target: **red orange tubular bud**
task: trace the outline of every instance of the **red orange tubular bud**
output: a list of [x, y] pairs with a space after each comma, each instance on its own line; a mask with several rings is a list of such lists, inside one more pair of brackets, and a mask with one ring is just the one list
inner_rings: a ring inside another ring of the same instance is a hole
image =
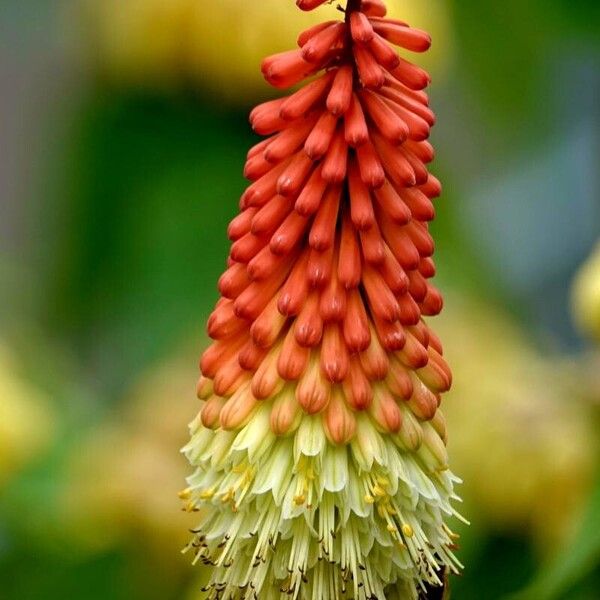
[[348, 110], [352, 98], [353, 84], [353, 72], [351, 66], [347, 65], [341, 67], [335, 71], [335, 77], [327, 98], [326, 105], [328, 110], [336, 116], [344, 114]]
[[300, 422], [302, 413], [299, 404], [295, 399], [292, 391], [286, 388], [284, 388], [274, 401], [272, 410], [270, 416], [270, 426], [274, 434], [281, 436], [289, 434], [296, 429]]
[[374, 30], [373, 26], [367, 17], [363, 12], [357, 11], [350, 14], [350, 20], [349, 18], [351, 34], [354, 41], [358, 43], [366, 43], [371, 41], [374, 36]]
[[324, 415], [324, 423], [326, 432], [329, 439], [335, 444], [346, 444], [353, 438], [356, 430], [356, 420], [353, 413], [346, 403], [340, 390], [335, 389], [332, 394], [331, 399]]
[[[442, 184], [428, 171], [435, 153], [428, 139], [436, 120], [425, 91], [430, 76], [397, 52], [426, 52], [432, 41], [427, 33], [386, 17], [383, 0], [349, 0], [337, 19], [314, 25], [297, 36], [298, 47], [263, 59], [261, 70], [267, 82], [279, 89], [294, 88], [284, 97], [262, 103], [250, 112], [250, 126], [265, 139], [249, 149], [243, 171], [249, 183], [239, 202], [240, 210], [227, 229], [231, 245], [226, 268], [217, 285], [221, 296], [206, 324], [211, 343], [200, 359], [201, 376], [196, 391], [202, 405], [185, 452], [197, 470], [189, 480], [189, 499], [203, 519], [188, 550], [213, 569], [207, 598], [340, 598], [418, 598], [428, 586], [441, 586], [440, 572], [460, 569], [445, 517], [458, 514], [452, 506], [454, 477], [448, 469], [446, 422], [439, 408], [442, 396], [452, 385], [452, 374], [428, 318], [442, 311], [443, 297], [433, 284], [435, 243], [429, 229]], [[295, 0], [300, 9], [311, 12], [327, 0]]]
[[344, 133], [346, 142], [351, 146], [357, 147], [365, 143], [369, 138], [369, 132], [363, 111], [360, 102], [354, 93], [350, 100], [349, 106], [344, 116], [344, 120], [345, 128]]

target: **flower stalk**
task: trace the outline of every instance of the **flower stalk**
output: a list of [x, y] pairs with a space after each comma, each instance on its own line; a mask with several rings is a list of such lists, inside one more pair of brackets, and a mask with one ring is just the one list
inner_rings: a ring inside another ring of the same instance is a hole
[[[380, 0], [349, 0], [343, 20], [319, 24], [299, 34], [298, 48], [266, 58], [261, 67], [267, 82], [282, 90], [309, 80], [290, 95], [258, 105], [249, 116], [254, 131], [267, 137], [249, 150], [244, 172], [251, 183], [240, 199], [240, 212], [227, 229], [232, 243], [227, 269], [218, 282], [221, 297], [207, 323], [213, 343], [202, 355], [197, 392], [203, 406], [191, 426], [191, 440], [183, 451], [196, 469], [182, 495], [187, 510], [198, 513], [199, 521], [188, 549], [197, 561], [213, 568], [207, 597], [223, 599], [415, 599], [444, 586], [444, 574], [462, 567], [454, 555], [456, 537], [445, 521], [458, 514], [453, 507], [455, 477], [448, 468], [446, 424], [438, 404], [452, 382], [440, 341], [424, 319], [442, 310], [442, 296], [432, 284], [434, 244], [428, 229], [441, 186], [427, 168], [434, 151], [427, 139], [435, 119], [424, 90], [430, 80], [426, 72], [399, 56], [391, 44], [419, 53], [428, 49], [430, 36], [399, 21], [385, 19], [385, 7]], [[297, 0], [299, 8], [310, 11], [325, 0]]]

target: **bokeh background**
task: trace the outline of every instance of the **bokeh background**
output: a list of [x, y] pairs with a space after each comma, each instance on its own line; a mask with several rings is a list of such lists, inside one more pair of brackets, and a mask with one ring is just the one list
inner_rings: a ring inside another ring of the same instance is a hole
[[[226, 224], [235, 213], [244, 182], [241, 175], [244, 154], [254, 139], [246, 120], [250, 106], [272, 94], [258, 73], [261, 56], [292, 46], [299, 29], [335, 11], [335, 6], [300, 15], [291, 0], [2, 0], [0, 12], [0, 599], [13, 600], [73, 598], [167, 600], [199, 598], [203, 573], [178, 553], [192, 524], [176, 498], [188, 468], [178, 453], [197, 408], [194, 392], [198, 356], [205, 343], [204, 322], [217, 296], [216, 283], [227, 253]], [[388, 0], [393, 13], [434, 34], [433, 49], [421, 62], [432, 72], [431, 102], [439, 117], [432, 137], [439, 154], [433, 169], [446, 185], [436, 220], [438, 283], [446, 294], [446, 308], [437, 325], [455, 372], [455, 386], [446, 401], [454, 469], [463, 476], [464, 511], [473, 524], [462, 531], [461, 556], [468, 569], [452, 582], [455, 599], [594, 600], [600, 597], [600, 248], [593, 250], [600, 234], [600, 3], [594, 0]]]

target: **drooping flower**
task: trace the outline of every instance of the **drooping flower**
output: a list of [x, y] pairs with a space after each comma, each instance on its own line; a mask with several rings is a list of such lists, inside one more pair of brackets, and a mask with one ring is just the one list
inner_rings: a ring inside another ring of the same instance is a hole
[[[266, 80], [279, 89], [311, 79], [291, 95], [259, 105], [249, 116], [254, 131], [268, 137], [249, 150], [244, 173], [251, 183], [241, 197], [240, 212], [227, 229], [232, 243], [227, 269], [218, 282], [221, 297], [207, 324], [213, 343], [203, 354], [197, 392], [204, 405], [191, 426], [192, 439], [183, 451], [196, 469], [181, 496], [200, 519], [188, 548], [198, 561], [212, 565], [209, 598], [385, 599], [416, 598], [430, 586], [442, 586], [444, 573], [461, 567], [453, 552], [456, 538], [444, 519], [457, 514], [451, 503], [457, 478], [448, 470], [445, 421], [439, 409], [440, 395], [451, 386], [451, 372], [444, 359], [440, 342], [423, 319], [442, 310], [442, 296], [429, 280], [436, 273], [432, 257], [434, 246], [428, 227], [441, 186], [425, 167], [434, 157], [427, 139], [434, 120], [424, 89], [430, 81], [426, 72], [399, 56], [389, 43], [420, 53], [430, 46], [430, 36], [399, 21], [385, 19], [386, 9], [380, 0], [349, 0], [343, 20], [321, 23], [299, 34], [298, 49], [267, 57], [261, 67]], [[297, 0], [300, 8], [310, 11], [325, 0]]]

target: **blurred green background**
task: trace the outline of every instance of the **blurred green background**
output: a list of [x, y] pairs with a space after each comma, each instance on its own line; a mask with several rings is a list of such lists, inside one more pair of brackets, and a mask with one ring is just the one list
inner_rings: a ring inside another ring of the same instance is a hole
[[[205, 342], [204, 322], [216, 299], [216, 281], [223, 268], [228, 246], [225, 231], [245, 184], [241, 175], [245, 153], [254, 139], [246, 120], [250, 106], [272, 94], [258, 74], [259, 57], [292, 46], [300, 28], [335, 11], [335, 6], [301, 16], [291, 0], [5, 0], [0, 3], [0, 529], [0, 599], [198, 599], [203, 573], [178, 554], [191, 524], [175, 497], [188, 468], [178, 452], [197, 407], [194, 391], [198, 358]], [[446, 293], [446, 308], [437, 325], [455, 373], [455, 387], [445, 400], [454, 470], [463, 477], [464, 511], [473, 524], [462, 531], [461, 558], [468, 568], [452, 583], [455, 599], [592, 600], [600, 598], [600, 250], [592, 251], [600, 235], [600, 5], [596, 0], [389, 0], [393, 13], [434, 34], [432, 54], [419, 60], [432, 72], [431, 102], [439, 118], [432, 137], [439, 154], [433, 170], [446, 184], [435, 225], [439, 285]]]

